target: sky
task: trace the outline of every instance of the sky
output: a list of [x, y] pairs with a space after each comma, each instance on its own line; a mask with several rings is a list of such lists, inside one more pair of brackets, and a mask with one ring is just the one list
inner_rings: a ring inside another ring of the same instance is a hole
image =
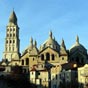
[[62, 38], [64, 39], [65, 43], [67, 49], [71, 49], [70, 48], [75, 42], [76, 35], [80, 36], [79, 37], [80, 42], [87, 50], [88, 48], [88, 37], [87, 39], [88, 33], [88, 0], [0, 0], [0, 60], [1, 60], [3, 55], [5, 43], [6, 31], [6, 27], [8, 23], [10, 15], [14, 8], [14, 10], [17, 16], [18, 20], [18, 25], [20, 28], [20, 52], [22, 53], [25, 49], [25, 48], [29, 46], [30, 42], [30, 37], [34, 37], [32, 38], [37, 41], [37, 43], [38, 49], [41, 44], [42, 44], [48, 39], [49, 35], [49, 31], [52, 30], [53, 34], [53, 35], [60, 45], [61, 43]]

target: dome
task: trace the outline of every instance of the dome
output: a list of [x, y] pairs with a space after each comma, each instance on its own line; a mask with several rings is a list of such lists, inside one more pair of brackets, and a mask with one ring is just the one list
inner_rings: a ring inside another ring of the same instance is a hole
[[25, 53], [29, 53], [31, 55], [37, 55], [39, 51], [38, 52], [37, 44], [36, 40], [33, 45], [33, 38], [31, 36], [30, 41], [30, 45], [23, 51], [22, 55], [27, 54]]
[[52, 37], [52, 32], [50, 30], [49, 37], [44, 43], [43, 42], [42, 49], [43, 49], [47, 47], [49, 47], [55, 49], [59, 51], [60, 50], [60, 46], [55, 39], [55, 38]]
[[10, 16], [9, 21], [10, 22], [16, 24], [17, 24], [17, 19], [16, 15], [14, 11], [13, 10]]
[[76, 39], [76, 43], [70, 48], [70, 53], [73, 53], [78, 50], [83, 53], [86, 54], [87, 52], [87, 51], [84, 46], [79, 43], [79, 37], [77, 35]]

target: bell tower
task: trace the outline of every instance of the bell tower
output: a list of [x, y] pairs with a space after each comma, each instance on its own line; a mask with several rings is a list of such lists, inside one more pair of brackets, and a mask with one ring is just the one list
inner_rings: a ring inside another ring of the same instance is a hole
[[6, 28], [6, 32], [5, 45], [5, 49], [3, 53], [3, 59], [7, 59], [8, 61], [15, 60], [19, 60], [19, 55], [20, 55], [19, 51], [20, 45], [19, 32], [19, 28], [17, 22], [17, 17], [14, 11], [15, 10], [13, 10], [9, 18], [9, 21]]

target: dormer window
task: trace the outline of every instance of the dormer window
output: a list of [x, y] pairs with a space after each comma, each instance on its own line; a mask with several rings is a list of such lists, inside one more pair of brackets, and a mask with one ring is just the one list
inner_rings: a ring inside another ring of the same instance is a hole
[[46, 60], [50, 60], [50, 54], [48, 53], [46, 53]]
[[52, 60], [55, 60], [55, 57], [53, 53], [52, 56]]
[[41, 59], [43, 62], [44, 58], [44, 54], [41, 54]]

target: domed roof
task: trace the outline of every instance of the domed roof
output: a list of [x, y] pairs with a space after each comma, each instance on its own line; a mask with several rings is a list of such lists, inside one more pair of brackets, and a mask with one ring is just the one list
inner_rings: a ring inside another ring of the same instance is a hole
[[87, 53], [87, 51], [84, 46], [79, 43], [79, 37], [77, 35], [76, 39], [76, 43], [70, 48], [70, 53], [74, 53], [77, 49], [78, 50], [85, 54]]
[[9, 18], [9, 22], [16, 24], [17, 24], [17, 18], [15, 13], [14, 10], [13, 10]]
[[23, 51], [22, 55], [26, 54], [24, 53], [29, 53], [31, 55], [37, 55], [39, 51], [38, 52], [37, 44], [36, 40], [33, 45], [33, 38], [31, 36], [30, 41], [30, 45]]
[[60, 50], [60, 46], [56, 40], [54, 40], [56, 39], [52, 37], [52, 32], [50, 30], [49, 37], [44, 43], [43, 42], [42, 49], [43, 49], [47, 47], [50, 47], [54, 49]]

